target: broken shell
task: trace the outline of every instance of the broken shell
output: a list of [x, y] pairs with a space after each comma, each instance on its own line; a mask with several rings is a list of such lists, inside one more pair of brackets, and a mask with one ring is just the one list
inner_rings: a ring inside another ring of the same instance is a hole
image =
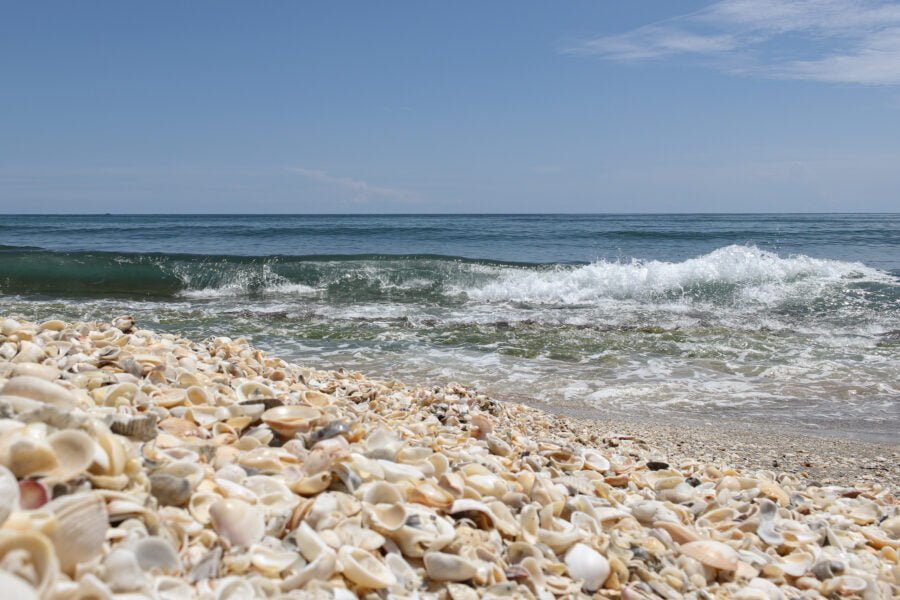
[[386, 565], [377, 559], [369, 552], [360, 549], [342, 546], [338, 554], [338, 559], [342, 572], [354, 583], [363, 587], [373, 589], [381, 589], [393, 585], [397, 582], [396, 578]]
[[445, 581], [460, 582], [470, 580], [478, 574], [479, 566], [472, 561], [456, 555], [440, 552], [429, 552], [424, 554], [424, 563], [426, 572], [429, 577], [436, 581]]
[[[39, 597], [43, 598], [48, 596], [59, 575], [59, 564], [50, 541], [42, 534], [31, 531], [12, 531], [0, 530], [0, 564], [4, 563], [4, 558], [13, 553], [24, 553], [27, 561], [28, 580], [33, 586]], [[3, 592], [5, 596], [12, 590], [4, 588]]]

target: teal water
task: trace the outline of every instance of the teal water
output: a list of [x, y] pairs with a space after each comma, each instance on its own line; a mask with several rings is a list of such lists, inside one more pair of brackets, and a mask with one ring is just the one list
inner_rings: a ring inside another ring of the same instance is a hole
[[596, 414], [743, 420], [800, 430], [893, 439], [900, 425], [900, 215], [680, 215], [224, 216], [0, 216], [0, 312], [29, 318], [102, 319], [128, 312], [148, 326], [197, 338], [213, 335], [245, 336], [266, 349], [315, 367], [352, 369], [413, 382], [460, 382], [502, 397]]

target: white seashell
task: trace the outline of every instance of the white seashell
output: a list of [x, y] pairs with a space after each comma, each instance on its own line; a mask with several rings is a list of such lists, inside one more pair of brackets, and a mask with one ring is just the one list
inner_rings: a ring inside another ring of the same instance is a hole
[[109, 524], [109, 520], [105, 503], [97, 493], [90, 492], [62, 496], [46, 504], [44, 508], [55, 515], [59, 525], [50, 533], [50, 538], [55, 546], [61, 569], [68, 573], [72, 573], [78, 563], [90, 560], [101, 552]]
[[295, 405], [290, 406], [280, 406], [269, 409], [262, 414], [262, 420], [273, 430], [285, 437], [291, 437], [298, 433], [308, 432], [312, 427], [315, 421], [321, 417], [321, 412], [314, 407]]
[[104, 580], [113, 592], [120, 593], [134, 592], [146, 587], [146, 581], [143, 573], [138, 563], [134, 553], [128, 550], [119, 548], [114, 550], [104, 558]]
[[728, 571], [735, 571], [738, 566], [739, 558], [737, 552], [729, 546], [720, 542], [708, 540], [699, 540], [680, 545], [681, 552], [688, 556], [697, 560], [707, 566], [717, 569]]
[[181, 568], [181, 563], [177, 553], [170, 543], [166, 540], [159, 537], [152, 536], [143, 539], [136, 544], [134, 552], [138, 565], [144, 570], [156, 569], [165, 572], [178, 572]]
[[343, 574], [354, 583], [363, 587], [373, 589], [380, 589], [388, 587], [397, 583], [397, 579], [385, 564], [375, 558], [370, 552], [357, 548], [342, 546], [338, 553], [338, 563]]
[[94, 460], [96, 445], [92, 437], [79, 430], [69, 429], [56, 432], [47, 438], [47, 443], [53, 450], [56, 456], [58, 464], [56, 468], [49, 476], [53, 479], [61, 481], [66, 481], [73, 478], [87, 470]]
[[0, 466], [0, 527], [6, 521], [10, 514], [19, 509], [20, 491], [19, 484], [14, 474], [5, 467]]
[[55, 383], [33, 376], [20, 376], [10, 379], [0, 390], [0, 395], [15, 396], [49, 404], [62, 409], [70, 409], [76, 406], [75, 396], [67, 389]]
[[0, 571], [0, 588], [4, 597], [17, 600], [38, 600], [38, 595], [36, 590], [24, 580], [4, 571]]
[[[59, 576], [59, 564], [51, 542], [43, 535], [35, 531], [18, 531], [0, 530], [0, 565], [5, 557], [12, 552], [23, 552], [27, 557], [32, 570], [34, 587], [37, 596], [43, 598], [48, 596]], [[4, 598], [11, 589], [3, 588]], [[8, 596], [13, 598], [17, 596]]]
[[775, 520], [777, 512], [777, 506], [770, 500], [766, 499], [760, 502], [759, 523], [757, 530], [757, 535], [766, 543], [770, 545], [779, 546], [785, 542], [785, 537], [775, 530]]
[[584, 544], [577, 543], [567, 551], [564, 562], [570, 575], [573, 579], [582, 581], [582, 589], [591, 593], [600, 588], [609, 576], [611, 570], [608, 560], [597, 551]]
[[19, 363], [13, 369], [14, 376], [30, 376], [52, 382], [60, 378], [60, 372], [58, 368], [48, 365], [33, 363]]
[[241, 500], [229, 498], [217, 501], [209, 509], [212, 524], [218, 534], [232, 545], [237, 546], [248, 546], [262, 539], [265, 532], [265, 524], [261, 512], [255, 507]]
[[457, 555], [440, 552], [427, 552], [424, 556], [424, 563], [426, 572], [428, 577], [436, 581], [445, 581], [460, 582], [470, 580], [478, 574], [479, 570], [479, 565], [470, 560]]

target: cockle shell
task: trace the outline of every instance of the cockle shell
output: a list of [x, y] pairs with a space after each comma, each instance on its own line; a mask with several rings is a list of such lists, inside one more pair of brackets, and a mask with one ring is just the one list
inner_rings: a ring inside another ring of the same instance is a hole
[[109, 522], [106, 506], [103, 500], [98, 494], [91, 492], [63, 496], [49, 502], [44, 508], [55, 515], [58, 525], [49, 536], [56, 549], [56, 553], [62, 570], [71, 574], [78, 563], [89, 560], [101, 552]]

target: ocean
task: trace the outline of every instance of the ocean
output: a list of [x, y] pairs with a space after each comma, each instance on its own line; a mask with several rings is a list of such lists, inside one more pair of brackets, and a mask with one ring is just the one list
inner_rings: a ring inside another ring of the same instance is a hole
[[197, 339], [213, 336], [244, 337], [273, 354], [318, 368], [344, 369], [426, 385], [456, 382], [502, 398], [583, 416], [741, 423], [769, 429], [896, 441], [900, 427], [900, 214], [704, 215], [404, 215], [0, 216], [0, 313], [29, 319], [108, 320], [119, 314], [133, 314], [140, 325]]

